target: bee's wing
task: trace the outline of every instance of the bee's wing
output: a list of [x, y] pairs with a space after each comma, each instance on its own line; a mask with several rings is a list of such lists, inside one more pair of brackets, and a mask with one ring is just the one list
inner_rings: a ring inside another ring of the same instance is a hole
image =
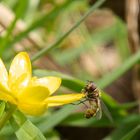
[[99, 121], [100, 120], [102, 116], [102, 110], [101, 105], [99, 100], [98, 103], [99, 101], [98, 105], [99, 109], [98, 107], [98, 113], [97, 111], [96, 117]]
[[101, 107], [104, 113], [108, 118], [112, 123], [113, 121], [113, 119], [111, 114], [107, 107], [102, 100], [103, 99], [100, 99]]

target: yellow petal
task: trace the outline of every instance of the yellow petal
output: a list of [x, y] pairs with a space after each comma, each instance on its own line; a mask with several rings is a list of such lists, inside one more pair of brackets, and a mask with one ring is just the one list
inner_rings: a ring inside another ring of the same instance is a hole
[[12, 62], [9, 72], [9, 85], [11, 89], [15, 92], [19, 92], [17, 91], [20, 90], [28, 85], [29, 82], [31, 78], [31, 64], [30, 59], [27, 53], [23, 52], [19, 53], [19, 54], [15, 56], [14, 60]]
[[10, 102], [14, 104], [16, 104], [16, 102], [14, 98], [13, 97], [12, 93], [11, 93], [9, 88], [8, 85], [8, 74], [4, 64], [2, 60], [0, 58], [0, 100], [2, 100]]
[[50, 92], [50, 94], [54, 93], [60, 86], [61, 82], [61, 78], [57, 77], [56, 77], [48, 76], [50, 77], [45, 77], [37, 79], [38, 78], [33, 78], [32, 84], [35, 85], [40, 85], [44, 86], [48, 88]]
[[47, 104], [41, 103], [32, 104], [26, 103], [19, 103], [18, 106], [19, 110], [20, 110], [24, 113], [28, 115], [37, 116], [41, 115], [42, 114], [46, 111], [47, 107]]
[[0, 58], [0, 84], [6, 88], [7, 90], [8, 88], [8, 74], [4, 64], [2, 60]]
[[[60, 106], [65, 104], [63, 103], [50, 103], [49, 102], [48, 107], [55, 107]], [[67, 104], [69, 104], [68, 102]]]
[[12, 93], [9, 93], [11, 92], [7, 90], [4, 86], [0, 84], [0, 100], [7, 101], [11, 103], [16, 104], [16, 100], [13, 98]]
[[13, 97], [8, 94], [6, 94], [2, 92], [0, 92], [0, 100], [4, 101], [8, 102], [7, 101], [13, 104], [16, 104], [16, 102]]
[[49, 107], [52, 106], [57, 106], [65, 104], [68, 104], [79, 100], [83, 98], [84, 98], [85, 95], [80, 93], [78, 95], [77, 93], [75, 94], [61, 95], [56, 96], [52, 96], [48, 98], [45, 100]]
[[38, 85], [40, 86], [36, 85], [38, 86], [30, 86], [26, 88], [24, 88], [20, 94], [19, 92], [17, 99], [18, 97], [19, 102], [26, 102], [30, 104], [31, 103], [40, 103], [46, 99], [49, 95], [49, 90], [45, 87]]

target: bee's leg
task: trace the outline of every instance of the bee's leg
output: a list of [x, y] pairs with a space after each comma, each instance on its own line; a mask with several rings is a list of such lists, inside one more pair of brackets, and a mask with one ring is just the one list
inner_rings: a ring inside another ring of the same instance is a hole
[[86, 102], [82, 102], [80, 103], [85, 104], [83, 105], [87, 108], [89, 107], [84, 103]]
[[87, 102], [87, 99], [83, 100], [80, 100], [79, 103], [70, 103], [73, 105], [78, 105], [82, 103], [83, 104], [88, 108], [88, 107], [85, 103], [86, 100]]
[[86, 98], [85, 100], [81, 100], [77, 103], [71, 103], [69, 104], [78, 105], [85, 102], [86, 101], [88, 100]]
[[81, 102], [77, 103], [71, 103], [69, 104], [75, 105], [79, 105], [80, 103]]

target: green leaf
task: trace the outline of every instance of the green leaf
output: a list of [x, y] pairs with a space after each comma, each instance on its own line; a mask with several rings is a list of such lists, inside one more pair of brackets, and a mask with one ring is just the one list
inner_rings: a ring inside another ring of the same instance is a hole
[[57, 111], [52, 115], [50, 116], [44, 121], [38, 125], [38, 129], [39, 127], [41, 131], [45, 133], [46, 132], [50, 129], [52, 129], [52, 128], [60, 123], [72, 113], [76, 108], [77, 107], [72, 105], [68, 105], [66, 106], [65, 106], [61, 109]]
[[124, 136], [121, 140], [132, 140], [132, 139], [139, 130], [140, 132], [140, 125], [139, 125], [130, 131], [129, 132], [129, 133]]
[[4, 127], [0, 132], [0, 136], [6, 135], [7, 136], [11, 135], [15, 132], [14, 131], [10, 125], [5, 125]]
[[[130, 114], [132, 115], [128, 115], [128, 116], [123, 118], [121, 117], [118, 123], [118, 127], [108, 136], [104, 139], [107, 140], [118, 140], [118, 139], [120, 140], [121, 138], [125, 138], [125, 135], [126, 137], [129, 133], [129, 132], [131, 133], [130, 136], [130, 138], [133, 134], [133, 137], [136, 133], [135, 132], [139, 130], [139, 126], [137, 129], [138, 124], [140, 124], [140, 118], [139, 114]], [[131, 132], [132, 130], [132, 133]]]
[[3, 100], [0, 104], [0, 118], [1, 118], [4, 112], [5, 108], [5, 102]]
[[82, 113], [78, 113], [72, 114], [67, 118], [65, 118], [61, 124], [62, 125], [76, 126], [79, 127], [87, 127], [91, 126], [98, 127], [102, 127], [115, 126], [115, 124], [112, 124], [107, 118], [103, 116], [101, 120], [99, 120], [94, 117], [91, 119], [86, 119], [84, 116], [84, 112]]
[[23, 126], [19, 126], [21, 127], [16, 131], [16, 135], [18, 139], [19, 140], [46, 140], [46, 139], [42, 134], [40, 130], [28, 120], [27, 120], [21, 125]]
[[82, 127], [94, 126], [95, 127], [116, 127], [118, 128], [114, 129], [113, 133], [109, 136], [107, 138], [109, 137], [113, 139], [111, 140], [115, 140], [119, 139], [126, 134], [136, 126], [140, 123], [140, 119], [139, 115], [134, 114], [130, 116], [131, 115], [124, 116], [114, 114], [117, 112], [113, 112], [113, 116], [115, 115], [114, 120], [116, 122], [112, 124], [104, 115], [101, 120], [97, 120], [96, 118], [88, 119], [86, 119], [82, 116], [84, 116], [84, 113], [79, 113], [71, 114], [68, 118], [64, 119], [62, 123], [60, 124], [65, 125], [66, 125]]
[[13, 117], [10, 122], [10, 123], [15, 131], [16, 131], [15, 133], [18, 139], [19, 140], [46, 140], [46, 139], [43, 135], [42, 133], [32, 122], [28, 120], [24, 114], [18, 111], [16, 111], [13, 116]]
[[15, 10], [16, 18], [17, 19], [19, 19], [23, 17], [23, 16], [26, 12], [28, 5], [28, 0], [23, 0], [25, 1], [19, 0], [17, 4], [16, 11]]
[[2, 116], [0, 120], [0, 131], [2, 129], [8, 120], [9, 120], [16, 109], [16, 106], [12, 104], [9, 104], [8, 109]]

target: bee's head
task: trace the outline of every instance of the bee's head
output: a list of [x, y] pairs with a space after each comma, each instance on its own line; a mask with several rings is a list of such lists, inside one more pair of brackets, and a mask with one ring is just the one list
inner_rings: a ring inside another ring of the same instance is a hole
[[85, 87], [85, 90], [88, 92], [92, 92], [97, 88], [93, 81], [87, 81], [87, 83]]

